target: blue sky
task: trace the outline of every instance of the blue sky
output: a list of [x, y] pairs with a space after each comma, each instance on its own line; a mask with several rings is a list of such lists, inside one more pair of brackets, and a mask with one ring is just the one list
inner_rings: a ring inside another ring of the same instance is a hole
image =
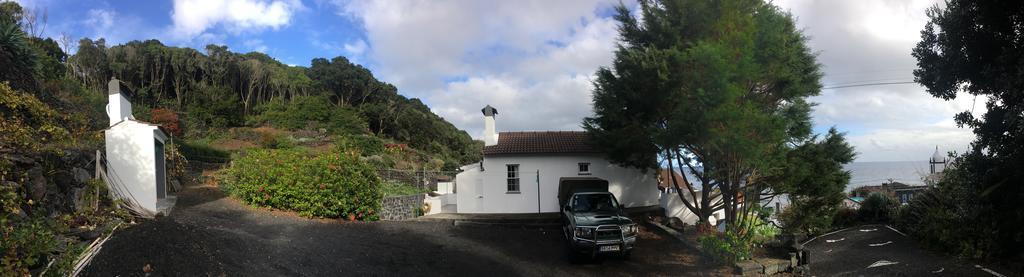
[[[371, 69], [378, 78], [396, 85], [403, 95], [422, 99], [433, 111], [477, 138], [483, 133], [479, 108], [489, 103], [500, 111], [497, 121], [499, 131], [543, 130], [579, 130], [581, 119], [591, 114], [591, 80], [596, 69], [612, 62], [617, 23], [610, 17], [618, 0], [515, 1], [405, 0], [382, 1], [310, 0], [228, 0], [102, 1], [16, 0], [24, 6], [49, 14], [45, 36], [57, 37], [66, 32], [75, 41], [83, 37], [105, 37], [110, 45], [136, 40], [155, 38], [169, 45], [202, 48], [207, 44], [222, 44], [237, 52], [261, 51], [287, 64], [307, 66], [312, 58], [344, 56]], [[779, 0], [774, 2], [795, 15], [824, 69], [824, 85], [885, 81], [911, 81], [916, 62], [909, 54], [926, 20], [924, 10], [936, 2], [931, 0], [890, 1], [880, 0], [848, 1]], [[951, 117], [957, 112], [974, 109], [976, 114], [984, 113], [984, 100], [964, 97], [948, 102], [929, 97], [921, 86], [911, 84], [825, 90], [811, 101], [819, 103], [814, 112], [815, 130], [822, 133], [832, 125], [847, 133], [860, 154], [857, 161], [925, 160], [938, 145], [944, 151], [965, 149], [973, 137], [969, 130], [955, 128]]]
[[[118, 44], [133, 40], [155, 38], [169, 45], [190, 47], [200, 49], [209, 44], [227, 45], [234, 51], [244, 52], [255, 51], [264, 52], [287, 64], [308, 66], [311, 59], [319, 57], [349, 56], [360, 62], [366, 48], [364, 30], [356, 18], [340, 15], [336, 5], [326, 1], [314, 2], [286, 1], [222, 1], [241, 3], [234, 6], [248, 6], [268, 14], [280, 13], [284, 21], [277, 21], [271, 16], [251, 16], [254, 18], [233, 18], [228, 14], [196, 15], [175, 21], [175, 14], [181, 15], [190, 12], [182, 8], [188, 2], [195, 2], [199, 6], [218, 8], [214, 5], [204, 4], [220, 1], [108, 1], [94, 0], [72, 1], [42, 0], [29, 1], [19, 0], [23, 5], [33, 7], [48, 14], [48, 24], [45, 35], [56, 37], [64, 32], [75, 38], [87, 37], [94, 38], [103, 37], [111, 44]], [[283, 3], [281, 12], [277, 12], [272, 8], [259, 6], [274, 3]]]

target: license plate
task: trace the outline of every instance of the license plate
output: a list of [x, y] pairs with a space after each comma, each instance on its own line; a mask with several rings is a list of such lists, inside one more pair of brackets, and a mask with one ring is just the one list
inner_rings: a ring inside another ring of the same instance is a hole
[[609, 245], [605, 246], [600, 246], [599, 251], [603, 252], [618, 251], [620, 250], [620, 246], [618, 245]]

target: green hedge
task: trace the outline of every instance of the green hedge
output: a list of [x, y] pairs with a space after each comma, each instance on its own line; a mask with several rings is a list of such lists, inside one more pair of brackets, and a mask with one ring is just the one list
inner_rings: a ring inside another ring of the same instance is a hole
[[183, 140], [175, 140], [179, 150], [186, 159], [190, 161], [215, 162], [220, 163], [230, 161], [231, 156], [230, 152], [214, 148], [205, 144], [194, 142], [187, 142]]
[[429, 190], [413, 186], [405, 183], [394, 181], [385, 181], [382, 187], [383, 194], [385, 197], [390, 196], [399, 196], [421, 194], [429, 192]]
[[358, 151], [352, 151], [345, 148], [339, 148], [332, 151], [314, 155], [302, 149], [279, 149], [275, 150], [257, 149], [232, 162], [232, 166], [225, 170], [225, 177], [221, 184], [228, 193], [252, 205], [295, 211], [304, 216], [336, 218], [345, 218], [351, 215], [360, 220], [377, 220], [382, 196], [379, 179], [374, 169], [360, 160]]

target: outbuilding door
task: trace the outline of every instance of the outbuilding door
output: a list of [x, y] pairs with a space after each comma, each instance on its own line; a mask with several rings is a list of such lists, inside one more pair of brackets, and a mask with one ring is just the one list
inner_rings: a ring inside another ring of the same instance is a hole
[[158, 140], [154, 139], [155, 145], [155, 162], [156, 168], [155, 172], [156, 182], [156, 188], [157, 198], [161, 199], [165, 198], [166, 194], [166, 169], [164, 151], [164, 144]]
[[561, 178], [559, 185], [559, 193], [558, 197], [559, 203], [559, 208], [564, 207], [568, 199], [572, 194], [580, 192], [608, 192], [608, 181], [597, 178]]

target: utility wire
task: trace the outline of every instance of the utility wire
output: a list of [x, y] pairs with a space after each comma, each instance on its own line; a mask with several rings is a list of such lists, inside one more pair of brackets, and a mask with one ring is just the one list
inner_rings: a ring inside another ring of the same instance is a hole
[[894, 68], [878, 70], [851, 71], [833, 73], [829, 73], [825, 75], [832, 76], [842, 76], [857, 75], [861, 75], [877, 73], [903, 72], [911, 73], [917, 67], [900, 67], [898, 68], [894, 67]]
[[836, 85], [823, 87], [822, 89], [835, 89], [855, 87], [872, 86], [890, 85], [907, 84], [914, 84], [917, 82], [911, 81], [904, 81], [900, 82], [890, 82], [868, 83], [860, 84], [840, 85]]

